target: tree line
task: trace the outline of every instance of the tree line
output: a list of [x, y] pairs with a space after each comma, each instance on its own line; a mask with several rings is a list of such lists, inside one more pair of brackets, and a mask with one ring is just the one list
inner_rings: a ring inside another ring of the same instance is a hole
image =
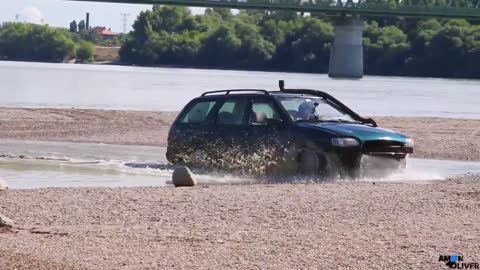
[[[203, 15], [192, 15], [187, 7], [155, 6], [152, 9], [141, 13], [136, 20], [131, 31], [124, 40], [120, 52], [121, 61], [126, 64], [145, 65], [175, 65], [179, 66], [265, 70], [326, 73], [328, 69], [330, 50], [334, 37], [334, 26], [336, 18], [313, 14], [308, 16], [293, 12], [240, 11], [236, 15], [227, 9], [207, 9]], [[450, 77], [480, 78], [480, 25], [471, 23], [465, 20], [455, 20], [367, 17], [364, 21], [364, 56], [365, 74], [374, 75]]]
[[83, 62], [89, 62], [93, 61], [95, 50], [93, 44], [71, 33], [67, 29], [55, 28], [44, 25], [40, 25], [21, 23], [4, 23], [0, 25], [0, 59], [10, 60], [29, 61], [58, 62], [63, 62], [72, 59]]
[[[187, 7], [153, 6], [153, 9], [141, 13], [133, 24], [133, 31], [113, 42], [122, 45], [119, 53], [121, 63], [148, 66], [169, 65], [195, 67], [328, 73], [330, 51], [334, 37], [334, 26], [338, 18], [314, 14], [306, 15], [293, 12], [241, 11], [235, 14], [227, 9], [206, 9], [205, 14], [193, 15]], [[446, 77], [455, 78], [480, 78], [480, 25], [466, 20], [452, 20], [381, 17], [365, 17], [363, 34], [365, 74], [373, 75]], [[83, 62], [93, 61], [94, 49], [92, 43], [102, 44], [92, 32], [73, 22], [68, 29], [21, 23], [5, 23], [0, 26], [0, 59], [15, 60], [60, 62], [75, 58]]]

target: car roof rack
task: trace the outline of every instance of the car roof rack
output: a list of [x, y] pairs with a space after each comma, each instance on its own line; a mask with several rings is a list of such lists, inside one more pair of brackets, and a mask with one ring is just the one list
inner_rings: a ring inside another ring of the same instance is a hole
[[266, 95], [269, 95], [269, 93], [267, 90], [259, 89], [231, 89], [229, 90], [223, 90], [209, 91], [202, 94], [201, 96], [205, 96], [211, 94], [216, 94], [225, 93], [225, 95], [228, 95], [233, 92], [235, 93], [246, 92], [255, 92], [262, 93]]

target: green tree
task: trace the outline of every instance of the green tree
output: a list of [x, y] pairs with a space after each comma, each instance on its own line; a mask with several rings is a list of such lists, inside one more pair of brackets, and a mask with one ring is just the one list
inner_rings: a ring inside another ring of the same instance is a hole
[[263, 25], [260, 31], [262, 35], [265, 39], [273, 44], [278, 45], [282, 44], [285, 40], [285, 32], [280, 28], [275, 20], [271, 19], [268, 19]]
[[70, 32], [75, 33], [78, 31], [78, 28], [76, 20], [74, 20], [70, 23], [69, 30]]
[[466, 46], [466, 36], [462, 27], [454, 26], [448, 26], [436, 34], [431, 41], [428, 50], [427, 61], [428, 72], [435, 76], [446, 77], [451, 76], [458, 77], [465, 60]]
[[[144, 65], [159, 65], [166, 64], [192, 66], [205, 66], [221, 68], [266, 69], [306, 72], [327, 72], [329, 63], [330, 51], [334, 37], [334, 23], [338, 20], [314, 14], [310, 16], [287, 11], [264, 11], [242, 10], [234, 14], [227, 9], [207, 8], [204, 14], [193, 16], [187, 8], [156, 6], [151, 10], [142, 12], [133, 25], [133, 31], [123, 38], [120, 52], [121, 62]], [[466, 76], [480, 78], [480, 29], [474, 24], [464, 20], [449, 20], [383, 17], [365, 17], [364, 46], [364, 65], [366, 74], [425, 76], [462, 77]], [[446, 5], [446, 0], [368, 0], [367, 2], [382, 2], [391, 6], [418, 4], [430, 6], [435, 5]], [[473, 4], [472, 0], [463, 0], [456, 3], [466, 6]], [[330, 0], [321, 3], [337, 3]]]
[[239, 66], [246, 68], [250, 67], [257, 68], [261, 67], [272, 58], [273, 54], [275, 50], [275, 45], [270, 42], [265, 40], [259, 32], [258, 27], [254, 24], [249, 24], [242, 21], [236, 21], [234, 26], [235, 32], [236, 37], [241, 41], [241, 45], [238, 49], [236, 58]]
[[435, 20], [429, 20], [419, 23], [417, 33], [411, 42], [412, 46], [411, 53], [411, 57], [406, 60], [407, 65], [405, 74], [416, 76], [436, 76], [461, 77], [467, 63], [466, 54], [468, 41], [466, 33], [471, 26], [466, 22], [462, 20], [445, 21], [443, 24]]
[[47, 61], [60, 62], [72, 57], [74, 54], [75, 44], [72, 39], [70, 34], [67, 30], [38, 25], [19, 23], [6, 23], [0, 26], [0, 53], [3, 58], [14, 60]]
[[100, 43], [98, 42], [102, 41], [102, 37], [96, 32], [95, 31], [90, 29], [91, 30], [85, 30], [80, 32], [79, 34], [80, 40], [83, 40], [91, 42], [95, 44]]
[[179, 33], [190, 30], [194, 30], [195, 26], [194, 18], [191, 14], [190, 10], [185, 7], [167, 6], [163, 6], [155, 5], [150, 13], [147, 18], [152, 27], [152, 30], [157, 32], [164, 31], [170, 34]]
[[76, 51], [76, 53], [77, 61], [84, 62], [92, 62], [94, 61], [95, 53], [95, 48], [92, 43], [91, 43], [87, 41], [80, 41], [77, 46]]
[[318, 19], [312, 18], [308, 18], [303, 26], [299, 30], [295, 40], [292, 43], [292, 47], [294, 59], [294, 68], [297, 69], [308, 72], [327, 72], [330, 55], [330, 48], [333, 41], [334, 34], [332, 25], [321, 21]]
[[405, 59], [410, 50], [410, 45], [408, 44], [407, 35], [400, 29], [395, 26], [379, 27], [376, 22], [372, 22], [366, 29], [363, 42], [365, 50], [364, 58], [365, 60], [365, 70], [372, 74], [387, 75], [401, 75], [404, 69]]
[[230, 9], [224, 8], [213, 8], [209, 10], [209, 11], [213, 12], [219, 15], [222, 20], [227, 21], [233, 19], [233, 15]]
[[199, 59], [202, 64], [208, 66], [218, 66], [233, 67], [237, 64], [233, 61], [236, 55], [242, 44], [241, 40], [237, 38], [233, 29], [229, 27], [222, 25], [215, 31], [204, 40], [203, 45], [199, 52]]
[[84, 20], [81, 20], [78, 24], [78, 32], [82, 32], [82, 31], [86, 30], [86, 25]]

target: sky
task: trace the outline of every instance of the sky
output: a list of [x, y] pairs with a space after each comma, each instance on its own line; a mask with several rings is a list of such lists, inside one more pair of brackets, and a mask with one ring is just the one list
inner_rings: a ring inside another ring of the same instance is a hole
[[[105, 3], [66, 1], [68, 0], [0, 0], [0, 22], [15, 21], [17, 20], [22, 22], [39, 23], [43, 22], [52, 26], [68, 28], [70, 22], [74, 20], [78, 22], [85, 18], [85, 13], [90, 12], [90, 26], [104, 26], [111, 29], [115, 32], [123, 32], [123, 24], [122, 13], [129, 14], [127, 21], [127, 30], [130, 30], [134, 21], [140, 12], [144, 10], [151, 9], [151, 5], [123, 4]], [[201, 13], [201, 9], [196, 8], [192, 9], [195, 14]]]

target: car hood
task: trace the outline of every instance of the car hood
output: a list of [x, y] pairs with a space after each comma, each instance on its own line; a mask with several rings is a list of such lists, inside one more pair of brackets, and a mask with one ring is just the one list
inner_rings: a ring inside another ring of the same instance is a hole
[[301, 125], [306, 127], [325, 130], [328, 131], [333, 132], [341, 136], [348, 137], [354, 137], [358, 139], [363, 142], [367, 141], [378, 140], [390, 140], [404, 142], [408, 138], [406, 135], [390, 130], [382, 128], [369, 126], [360, 124], [348, 123], [322, 122], [324, 123], [302, 123]]

